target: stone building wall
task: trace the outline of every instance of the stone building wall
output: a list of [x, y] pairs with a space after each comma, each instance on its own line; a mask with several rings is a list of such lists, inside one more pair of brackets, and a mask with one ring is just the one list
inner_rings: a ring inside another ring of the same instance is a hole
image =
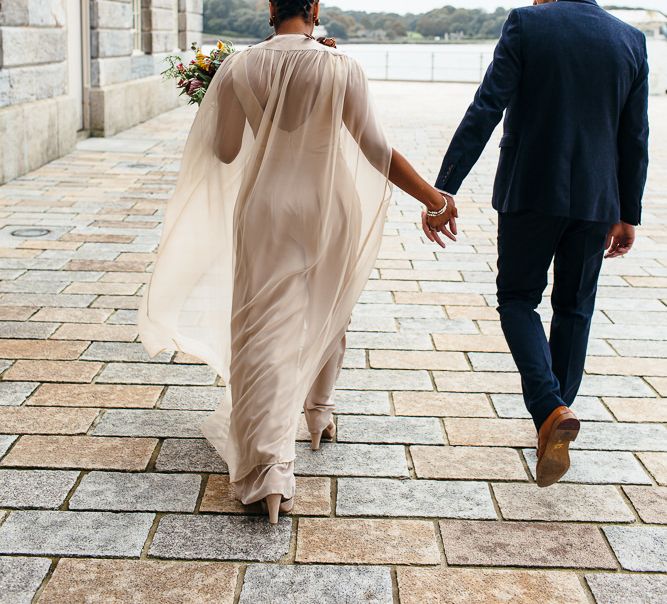
[[[180, 49], [187, 49], [193, 41], [201, 41], [202, 17], [202, 0], [0, 0], [0, 184], [72, 150], [79, 135], [109, 136], [176, 106], [179, 102], [174, 82], [165, 82], [159, 74], [165, 69], [164, 58]], [[136, 24], [140, 25], [140, 31], [133, 30]]]
[[73, 120], [73, 101], [68, 95], [66, 27], [64, 6], [60, 0], [3, 0], [0, 4], [0, 183], [9, 180], [69, 151], [76, 141], [76, 126]]

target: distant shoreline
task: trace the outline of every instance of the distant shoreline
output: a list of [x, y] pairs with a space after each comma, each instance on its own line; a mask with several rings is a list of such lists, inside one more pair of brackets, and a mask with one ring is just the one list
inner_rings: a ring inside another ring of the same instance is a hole
[[[396, 40], [370, 40], [365, 38], [359, 39], [350, 38], [352, 39], [337, 39], [338, 43], [342, 45], [348, 44], [363, 45], [394, 45], [398, 46], [405, 45], [455, 45], [478, 44], [493, 44], [497, 43], [498, 39], [477, 39], [445, 40], [410, 40], [406, 39]], [[229, 41], [239, 45], [256, 44], [263, 40], [258, 38], [237, 37], [233, 35], [223, 34], [218, 35], [203, 33], [203, 45], [214, 45], [218, 40]]]

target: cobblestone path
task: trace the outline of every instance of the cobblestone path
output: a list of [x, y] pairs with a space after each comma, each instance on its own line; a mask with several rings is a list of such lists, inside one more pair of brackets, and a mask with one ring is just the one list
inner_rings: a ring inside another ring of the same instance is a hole
[[[244, 508], [230, 499], [225, 465], [200, 436], [197, 425], [219, 402], [222, 390], [213, 371], [184, 354], [163, 354], [150, 361], [137, 339], [134, 315], [154, 257], [164, 205], [172, 189], [193, 110], [185, 107], [112, 138], [83, 140], [75, 152], [0, 188], [0, 602], [300, 603], [583, 602], [667, 602], [667, 300], [667, 97], [652, 98], [652, 167], [641, 236], [631, 257], [606, 263], [602, 277], [585, 381], [575, 408], [584, 422], [566, 481], [546, 490], [534, 484], [535, 434], [521, 401], [519, 379], [504, 342], [494, 306], [495, 216], [489, 201], [497, 153], [497, 135], [459, 196], [461, 235], [458, 242], [441, 251], [420, 235], [418, 204], [396, 193], [376, 268], [355, 312], [348, 340], [349, 348], [337, 393], [337, 440], [311, 453], [303, 421], [297, 447], [298, 497], [293, 514], [272, 528], [256, 508]], [[465, 85], [372, 83], [391, 140], [432, 180], [447, 142], [475, 89]], [[46, 234], [28, 238], [25, 228], [47, 228]]]

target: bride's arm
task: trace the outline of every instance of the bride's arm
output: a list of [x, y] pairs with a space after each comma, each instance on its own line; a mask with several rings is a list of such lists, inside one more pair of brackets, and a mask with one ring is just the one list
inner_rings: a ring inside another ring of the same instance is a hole
[[[350, 133], [357, 142], [363, 154], [376, 169], [387, 176], [392, 183], [425, 205], [427, 210], [438, 210], [444, 206], [443, 194], [423, 179], [403, 155], [389, 145], [377, 118], [369, 95], [367, 78], [363, 69], [356, 61], [350, 60], [347, 84], [343, 109], [343, 120]], [[457, 230], [455, 218], [459, 217], [453, 198], [447, 197], [448, 209], [442, 216], [429, 218], [429, 223], [454, 241]], [[422, 220], [426, 235], [432, 240], [444, 246], [437, 235], [427, 227], [425, 213]], [[451, 231], [446, 230], [448, 224]]]
[[[436, 211], [443, 207], [443, 194], [423, 179], [405, 157], [396, 150], [392, 148], [392, 157], [388, 177], [390, 181], [405, 192], [425, 205], [427, 210], [432, 210]], [[452, 196], [447, 196], [447, 210], [443, 215], [431, 219], [430, 223], [449, 238], [455, 241], [457, 232], [456, 219], [459, 215]], [[425, 213], [422, 217], [422, 225], [427, 235], [431, 239], [430, 233], [425, 222]], [[436, 236], [435, 241], [440, 243]], [[446, 228], [448, 224], [450, 231]]]
[[[219, 116], [215, 134], [214, 147], [216, 155], [221, 162], [229, 164], [235, 160], [241, 148], [246, 120], [245, 112], [234, 90], [234, 79], [231, 70], [226, 69], [224, 73], [220, 74], [221, 79], [217, 94], [217, 101], [219, 105]], [[230, 63], [230, 57], [225, 61]], [[223, 67], [227, 66], [223, 62]]]

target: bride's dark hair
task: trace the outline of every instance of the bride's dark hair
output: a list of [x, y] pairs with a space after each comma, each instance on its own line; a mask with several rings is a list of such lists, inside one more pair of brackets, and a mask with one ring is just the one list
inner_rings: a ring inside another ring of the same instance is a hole
[[271, 4], [276, 8], [276, 17], [278, 22], [298, 16], [301, 16], [304, 20], [308, 20], [312, 14], [313, 6], [319, 2], [319, 0], [270, 0]]

